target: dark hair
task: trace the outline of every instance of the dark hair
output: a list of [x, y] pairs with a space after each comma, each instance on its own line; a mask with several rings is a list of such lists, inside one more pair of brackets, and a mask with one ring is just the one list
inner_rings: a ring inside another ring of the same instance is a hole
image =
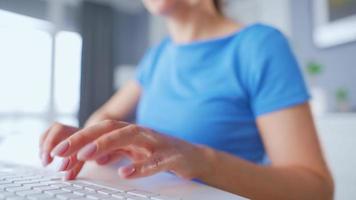
[[220, 0], [213, 0], [213, 4], [215, 8], [219, 14], [223, 14], [222, 3], [222, 1]]

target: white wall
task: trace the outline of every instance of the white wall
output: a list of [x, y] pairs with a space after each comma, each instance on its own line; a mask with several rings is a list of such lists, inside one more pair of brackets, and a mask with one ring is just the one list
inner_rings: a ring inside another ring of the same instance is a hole
[[356, 167], [355, 151], [356, 143], [356, 115], [352, 114], [331, 114], [321, 117], [317, 117], [316, 122], [318, 129], [320, 139], [326, 159], [328, 163], [334, 178], [336, 188], [335, 199], [340, 200], [356, 199], [356, 175], [355, 171]]
[[257, 22], [261, 22], [269, 24], [274, 26], [278, 28], [282, 31], [289, 36], [291, 35], [291, 29], [290, 6], [290, 0], [230, 0], [226, 2], [226, 11], [227, 15], [246, 24]]

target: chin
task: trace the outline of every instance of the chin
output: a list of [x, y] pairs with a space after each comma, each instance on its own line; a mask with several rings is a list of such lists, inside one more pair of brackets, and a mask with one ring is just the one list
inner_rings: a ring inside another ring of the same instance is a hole
[[151, 14], [165, 16], [169, 15], [175, 8], [178, 2], [178, 1], [182, 1], [180, 0], [143, 0], [143, 2], [145, 6], [149, 11]]

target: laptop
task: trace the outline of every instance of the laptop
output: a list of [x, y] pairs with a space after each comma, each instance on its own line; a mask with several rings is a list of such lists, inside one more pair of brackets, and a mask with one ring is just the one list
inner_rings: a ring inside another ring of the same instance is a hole
[[113, 165], [107, 166], [99, 166], [93, 163], [85, 165], [78, 178], [72, 181], [62, 181], [63, 174], [51, 169], [45, 169], [40, 166], [40, 162], [37, 153], [37, 138], [31, 136], [17, 135], [0, 143], [0, 199], [13, 200], [45, 200], [49, 199], [74, 200], [96, 199], [115, 200], [198, 200], [202, 199], [207, 200], [240, 200], [245, 198], [196, 182], [183, 180], [170, 173], [160, 173], [150, 177], [132, 180], [125, 180], [120, 178], [117, 173], [117, 166]]

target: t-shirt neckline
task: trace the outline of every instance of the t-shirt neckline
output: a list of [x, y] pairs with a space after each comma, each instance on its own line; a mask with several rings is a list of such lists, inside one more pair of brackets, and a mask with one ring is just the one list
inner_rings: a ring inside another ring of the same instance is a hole
[[223, 41], [228, 40], [243, 32], [256, 24], [249, 24], [251, 25], [243, 26], [243, 27], [238, 29], [231, 33], [227, 34], [223, 36], [215, 37], [207, 39], [198, 40], [186, 43], [178, 43], [174, 42], [170, 36], [167, 37], [168, 42], [173, 46], [177, 48], [189, 48], [199, 46], [206, 45], [223, 42]]

